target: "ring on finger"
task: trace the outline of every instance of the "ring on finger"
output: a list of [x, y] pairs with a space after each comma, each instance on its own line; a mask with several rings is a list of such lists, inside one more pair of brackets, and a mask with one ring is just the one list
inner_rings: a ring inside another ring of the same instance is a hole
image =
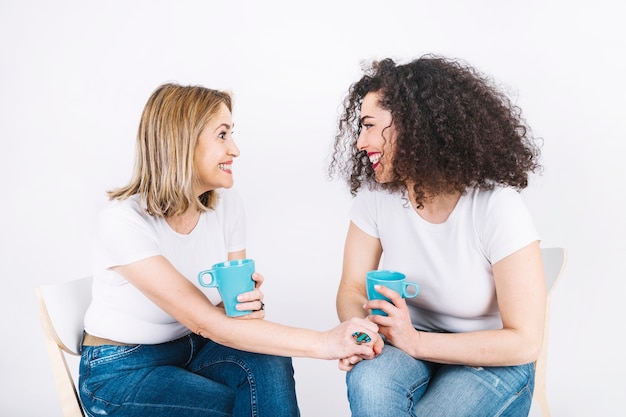
[[371, 341], [370, 337], [367, 333], [363, 332], [355, 332], [351, 335], [355, 340], [357, 344], [367, 343]]

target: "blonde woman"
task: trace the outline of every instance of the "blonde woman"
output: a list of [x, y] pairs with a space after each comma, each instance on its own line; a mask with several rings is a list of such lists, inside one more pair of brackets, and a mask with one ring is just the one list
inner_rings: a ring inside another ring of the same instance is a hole
[[[263, 320], [265, 314], [261, 286], [264, 276], [255, 272], [256, 289], [240, 295], [238, 308], [254, 312], [239, 318], [227, 317], [215, 290], [198, 286], [197, 273], [216, 262], [246, 258], [244, 210], [240, 199], [233, 190], [233, 161], [240, 152], [233, 139], [232, 100], [230, 94], [198, 86], [165, 84], [155, 90], [145, 106], [138, 131], [135, 171], [128, 185], [109, 192], [110, 203], [99, 216], [95, 241], [93, 267], [93, 300], [85, 316], [85, 335], [79, 378], [80, 396], [89, 416], [256, 416], [275, 417], [299, 415], [291, 356], [333, 359], [353, 357], [373, 358], [382, 346], [375, 324], [363, 319], [351, 320], [325, 332], [289, 327]], [[368, 333], [370, 342], [357, 344], [352, 334], [356, 332]]]

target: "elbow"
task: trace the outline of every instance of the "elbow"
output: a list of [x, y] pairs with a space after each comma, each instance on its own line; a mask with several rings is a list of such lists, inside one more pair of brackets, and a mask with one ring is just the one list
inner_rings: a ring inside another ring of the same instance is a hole
[[529, 347], [527, 351], [527, 357], [525, 363], [535, 362], [540, 356], [543, 349], [543, 338], [538, 338], [538, 340], [537, 340], [533, 343]]
[[539, 357], [541, 352], [541, 348], [536, 349], [528, 347], [530, 348], [526, 349], [518, 355], [518, 357], [516, 361], [518, 365], [526, 364], [529, 363], [536, 362]]
[[523, 349], [516, 349], [516, 358], [515, 362], [520, 365], [537, 361], [540, 356], [543, 349], [543, 337], [534, 337], [529, 339], [522, 343]]

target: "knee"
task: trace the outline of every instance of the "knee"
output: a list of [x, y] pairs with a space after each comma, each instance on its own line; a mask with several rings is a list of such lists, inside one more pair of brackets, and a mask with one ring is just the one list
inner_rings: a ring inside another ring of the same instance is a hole
[[294, 370], [292, 360], [290, 357], [277, 356], [265, 355], [263, 365], [265, 369], [269, 374], [273, 374], [277, 378], [292, 378], [294, 375]]
[[291, 357], [287, 357], [267, 355], [256, 355], [255, 360], [248, 363], [253, 384], [259, 389], [264, 389], [261, 387], [272, 387], [272, 390], [290, 392], [295, 390], [294, 370]]
[[347, 381], [348, 385], [356, 387], [367, 386], [374, 387], [374, 390], [378, 392], [382, 386], [392, 384], [392, 381], [403, 380], [412, 367], [415, 367], [417, 362], [404, 352], [392, 346], [386, 345], [381, 355], [374, 359], [361, 361], [355, 365], [353, 369], [347, 373]]
[[391, 346], [385, 346], [381, 355], [374, 359], [359, 362], [346, 376], [346, 380], [350, 405], [353, 415], [382, 417], [403, 415], [407, 415], [412, 403], [415, 392], [428, 378], [428, 374], [422, 362], [416, 360], [402, 351]]
[[391, 377], [392, 370], [384, 366], [379, 366], [372, 360], [364, 360], [355, 365], [353, 369], [348, 372], [346, 376], [346, 381], [349, 397], [367, 402], [377, 402], [377, 397], [387, 395], [384, 388]]
[[[394, 415], [406, 415], [406, 401], [397, 401], [398, 395], [391, 387], [388, 374], [382, 369], [372, 365], [372, 361], [363, 361], [358, 364], [350, 371], [346, 374], [347, 394], [352, 415], [362, 417], [386, 417]], [[398, 413], [397, 407], [401, 408], [402, 412]], [[382, 370], [382, 374], [377, 373], [378, 370]]]

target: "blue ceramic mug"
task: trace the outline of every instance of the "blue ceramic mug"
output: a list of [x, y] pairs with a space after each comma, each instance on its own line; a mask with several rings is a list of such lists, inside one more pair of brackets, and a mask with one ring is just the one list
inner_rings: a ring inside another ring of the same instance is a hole
[[[199, 282], [202, 286], [207, 287], [217, 288], [220, 294], [227, 315], [232, 317], [245, 315], [251, 313], [253, 310], [237, 310], [236, 305], [238, 304], [237, 297], [239, 294], [251, 291], [255, 289], [255, 283], [251, 276], [255, 270], [254, 260], [250, 259], [242, 259], [223, 262], [213, 265], [211, 269], [199, 272], [198, 277]], [[206, 274], [212, 278], [208, 283], [203, 280]]]
[[[392, 301], [374, 289], [375, 284], [387, 287], [399, 293], [404, 298], [412, 298], [417, 296], [419, 292], [419, 286], [416, 282], [407, 281], [405, 274], [396, 271], [386, 270], [375, 270], [367, 272], [366, 276], [366, 283], [367, 295], [369, 300], [385, 300], [389, 302]], [[372, 309], [372, 314], [387, 316], [387, 313], [379, 309]]]

